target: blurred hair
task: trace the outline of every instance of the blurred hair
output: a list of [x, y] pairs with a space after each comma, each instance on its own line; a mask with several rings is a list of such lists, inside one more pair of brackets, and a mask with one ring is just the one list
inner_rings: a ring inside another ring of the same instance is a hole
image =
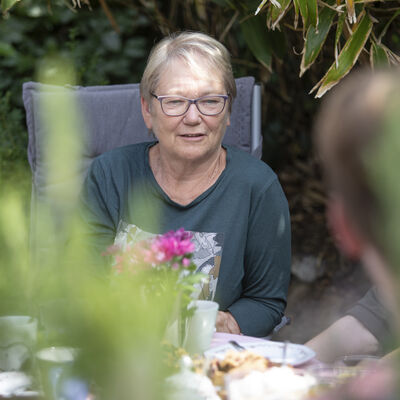
[[208, 67], [213, 72], [220, 74], [226, 90], [230, 97], [229, 108], [231, 107], [232, 99], [236, 97], [236, 86], [234, 78], [228, 50], [219, 42], [213, 38], [203, 33], [195, 32], [183, 32], [181, 33], [176, 33], [166, 37], [154, 46], [148, 58], [146, 67], [141, 80], [140, 87], [141, 94], [147, 102], [150, 102], [152, 93], [156, 90], [164, 70], [168, 67], [170, 63], [178, 58], [184, 61], [189, 65], [194, 65], [197, 61], [197, 57], [201, 57]]
[[[371, 165], [374, 161], [372, 156], [376, 153], [381, 140], [385, 138], [387, 131], [387, 121], [390, 113], [396, 108], [400, 114], [400, 69], [371, 71], [367, 70], [354, 72], [332, 91], [323, 104], [314, 125], [314, 135], [317, 149], [323, 168], [325, 178], [329, 191], [340, 196], [343, 200], [346, 211], [362, 236], [378, 248], [383, 249], [381, 226], [383, 222], [383, 211], [379, 190], [371, 177]], [[395, 171], [399, 166], [393, 165]]]

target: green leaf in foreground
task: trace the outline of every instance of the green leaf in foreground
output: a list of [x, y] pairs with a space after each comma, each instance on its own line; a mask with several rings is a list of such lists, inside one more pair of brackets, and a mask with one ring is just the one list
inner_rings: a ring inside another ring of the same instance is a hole
[[1, 9], [3, 13], [3, 15], [7, 13], [19, 0], [1, 0]]
[[366, 13], [362, 18], [358, 26], [346, 43], [339, 55], [337, 65], [335, 61], [325, 75], [314, 87], [310, 92], [311, 93], [319, 88], [315, 97], [318, 98], [322, 97], [325, 93], [338, 83], [351, 69], [354, 65], [371, 33], [373, 23], [368, 14]]
[[307, 3], [308, 13], [308, 20], [311, 26], [312, 26], [316, 27], [318, 23], [318, 7], [317, 0], [307, 0], [306, 3]]
[[321, 12], [319, 17], [319, 21], [317, 27], [311, 26], [309, 28], [306, 35], [303, 53], [300, 69], [300, 78], [304, 73], [314, 62], [320, 52], [328, 34], [332, 25], [333, 20], [336, 13], [334, 10], [326, 6]]
[[281, 7], [276, 7], [275, 5], [271, 5], [271, 6], [268, 13], [267, 20], [267, 25], [268, 29], [270, 29], [274, 30], [278, 24], [280, 20], [284, 17], [288, 10], [290, 5], [291, 5], [291, 0], [279, 0]]
[[303, 0], [294, 0], [295, 8], [295, 9], [300, 11], [300, 14], [302, 18], [303, 24], [303, 29], [305, 32], [308, 28], [309, 24], [309, 15], [307, 4], [307, 2]]
[[245, 40], [250, 49], [253, 54], [261, 64], [269, 70], [271, 70], [272, 54], [273, 53], [272, 46], [270, 38], [270, 31], [269, 33], [265, 26], [265, 21], [262, 15], [249, 18], [243, 21], [240, 26]]
[[338, 20], [337, 25], [335, 37], [335, 42], [334, 46], [335, 58], [336, 68], [338, 65], [338, 55], [339, 41], [342, 34], [343, 28], [345, 21], [346, 15], [347, 14], [343, 13], [338, 16]]
[[371, 42], [370, 53], [370, 61], [372, 68], [387, 66], [390, 64], [388, 55], [385, 49], [379, 44], [375, 42]]

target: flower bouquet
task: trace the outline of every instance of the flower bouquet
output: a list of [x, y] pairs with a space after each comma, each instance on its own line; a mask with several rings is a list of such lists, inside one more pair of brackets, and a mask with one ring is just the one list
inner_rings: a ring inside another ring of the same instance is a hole
[[170, 231], [164, 234], [151, 237], [132, 244], [127, 244], [124, 249], [116, 245], [109, 247], [106, 254], [114, 256], [113, 272], [113, 279], [118, 281], [122, 278], [131, 279], [139, 279], [141, 283], [140, 287], [142, 299], [145, 303], [150, 296], [153, 300], [158, 298], [160, 306], [167, 307], [165, 325], [167, 339], [175, 345], [182, 346], [185, 336], [185, 328], [187, 319], [192, 315], [195, 309], [189, 305], [195, 298], [201, 284], [207, 280], [207, 275], [196, 272], [196, 266], [192, 260], [195, 247], [192, 241], [192, 234], [182, 228], [175, 231]]

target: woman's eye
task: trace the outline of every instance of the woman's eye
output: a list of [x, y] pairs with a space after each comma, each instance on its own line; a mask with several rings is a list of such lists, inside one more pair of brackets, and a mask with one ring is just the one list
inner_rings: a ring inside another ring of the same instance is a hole
[[215, 99], [205, 99], [201, 101], [204, 105], [215, 105], [219, 103], [219, 100], [214, 98]]
[[184, 104], [185, 101], [181, 99], [168, 99], [166, 102], [167, 105], [170, 106], [178, 106]]

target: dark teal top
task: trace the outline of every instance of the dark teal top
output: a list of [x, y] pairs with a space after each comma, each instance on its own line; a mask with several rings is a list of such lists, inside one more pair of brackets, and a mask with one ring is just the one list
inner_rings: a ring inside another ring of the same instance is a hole
[[211, 275], [211, 282], [206, 295], [218, 302], [221, 310], [229, 310], [237, 321], [243, 334], [257, 336], [267, 336], [280, 321], [285, 308], [290, 274], [291, 241], [288, 205], [276, 175], [265, 163], [238, 149], [226, 146], [226, 167], [214, 185], [185, 207], [172, 201], [157, 183], [149, 165], [148, 150], [155, 142], [120, 147], [103, 154], [94, 160], [87, 175], [82, 194], [85, 221], [89, 228], [90, 244], [99, 254], [118, 237], [128, 241], [144, 232], [160, 233], [181, 228], [194, 232], [196, 246], [195, 261], [199, 269]]

